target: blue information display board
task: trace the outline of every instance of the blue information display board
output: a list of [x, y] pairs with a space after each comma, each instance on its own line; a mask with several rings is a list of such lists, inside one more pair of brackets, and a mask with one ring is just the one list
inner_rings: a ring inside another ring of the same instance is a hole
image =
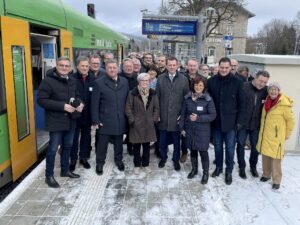
[[147, 35], [147, 34], [158, 35], [196, 35], [197, 33], [197, 21], [181, 21], [161, 20], [143, 19], [142, 22], [142, 34]]

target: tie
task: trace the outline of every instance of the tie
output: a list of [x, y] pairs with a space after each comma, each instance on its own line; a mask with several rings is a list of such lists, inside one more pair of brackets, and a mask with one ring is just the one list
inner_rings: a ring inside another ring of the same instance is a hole
[[172, 82], [174, 78], [174, 75], [171, 75], [169, 76], [171, 81]]

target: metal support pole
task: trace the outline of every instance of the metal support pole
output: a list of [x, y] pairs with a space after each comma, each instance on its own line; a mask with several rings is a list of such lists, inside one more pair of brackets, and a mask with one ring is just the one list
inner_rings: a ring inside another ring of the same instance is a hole
[[200, 66], [201, 63], [201, 60], [203, 56], [203, 26], [204, 16], [202, 12], [201, 11], [198, 15], [198, 20], [197, 22], [198, 26], [196, 40], [196, 57]]
[[295, 35], [296, 35], [295, 39], [294, 54], [295, 56], [297, 54], [298, 50], [298, 44], [299, 30], [298, 31], [299, 27], [299, 24], [296, 28]]

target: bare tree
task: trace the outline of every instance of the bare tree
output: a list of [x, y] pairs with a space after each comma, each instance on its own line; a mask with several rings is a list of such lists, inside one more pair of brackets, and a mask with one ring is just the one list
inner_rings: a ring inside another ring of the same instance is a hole
[[244, 4], [244, 0], [186, 0], [170, 0], [164, 7], [164, 11], [169, 14], [182, 15], [186, 15], [197, 16], [201, 12], [205, 12], [207, 8], [211, 7], [215, 10], [210, 12], [205, 16], [207, 17], [206, 22], [205, 33], [205, 37], [208, 37], [213, 34], [216, 34], [215, 31], [220, 24], [225, 21], [229, 23], [233, 23], [237, 14], [237, 10], [241, 10]]
[[284, 55], [289, 54], [293, 54], [294, 45], [295, 39], [295, 30], [292, 25], [292, 24], [286, 21], [279, 19], [273, 19], [268, 23], [264, 25], [262, 29], [258, 32], [257, 36], [257, 40], [265, 46], [265, 53], [270, 54], [282, 54]]

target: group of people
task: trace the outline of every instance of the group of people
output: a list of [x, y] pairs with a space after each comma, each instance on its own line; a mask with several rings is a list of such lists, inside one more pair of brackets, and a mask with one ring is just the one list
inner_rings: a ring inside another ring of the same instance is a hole
[[255, 77], [251, 78], [247, 75], [238, 73], [238, 61], [224, 57], [220, 59], [217, 72], [211, 73], [208, 65], [199, 65], [197, 59], [188, 59], [185, 68], [180, 68], [176, 57], [158, 56], [156, 64], [152, 53], [144, 53], [142, 60], [132, 55], [123, 61], [120, 71], [118, 65], [111, 53], [107, 53], [102, 68], [100, 58], [97, 54], [90, 57], [80, 56], [76, 61], [76, 73], [71, 73], [71, 60], [65, 57], [58, 58], [56, 67], [49, 71], [39, 87], [38, 102], [46, 111], [46, 128], [51, 136], [46, 155], [46, 183], [51, 187], [60, 187], [53, 174], [55, 155], [61, 145], [61, 177], [79, 178], [75, 172], [79, 152], [79, 162], [86, 170], [91, 167], [88, 161], [91, 149], [91, 128], [96, 128], [96, 173], [102, 176], [109, 142], [114, 145], [114, 161], [119, 171], [124, 171], [123, 154], [123, 138], [125, 133], [128, 154], [133, 155], [134, 173], [139, 173], [140, 168], [149, 169], [151, 142], [159, 159], [158, 167], [163, 168], [167, 162], [169, 145], [173, 144], [172, 158], [174, 169], [178, 172], [186, 160], [189, 149], [192, 168], [188, 176], [189, 180], [198, 174], [198, 154], [200, 155], [202, 168], [201, 184], [207, 184], [209, 177], [209, 157], [208, 150], [211, 141], [214, 147], [216, 167], [211, 176], [217, 178], [223, 171], [224, 152], [225, 154], [225, 183], [229, 186], [232, 182], [232, 173], [234, 165], [234, 154], [236, 149], [240, 177], [246, 179], [245, 145], [248, 136], [250, 141], [251, 150], [249, 162], [251, 175], [258, 178], [257, 164], [259, 155], [262, 153], [263, 173], [260, 179], [263, 183], [272, 177], [273, 189], [279, 189], [282, 175], [281, 164], [284, 154], [284, 142], [290, 136], [294, 126], [294, 120], [292, 110], [292, 100], [281, 92], [280, 85], [274, 82], [267, 85], [270, 76], [267, 71], [258, 71]]

